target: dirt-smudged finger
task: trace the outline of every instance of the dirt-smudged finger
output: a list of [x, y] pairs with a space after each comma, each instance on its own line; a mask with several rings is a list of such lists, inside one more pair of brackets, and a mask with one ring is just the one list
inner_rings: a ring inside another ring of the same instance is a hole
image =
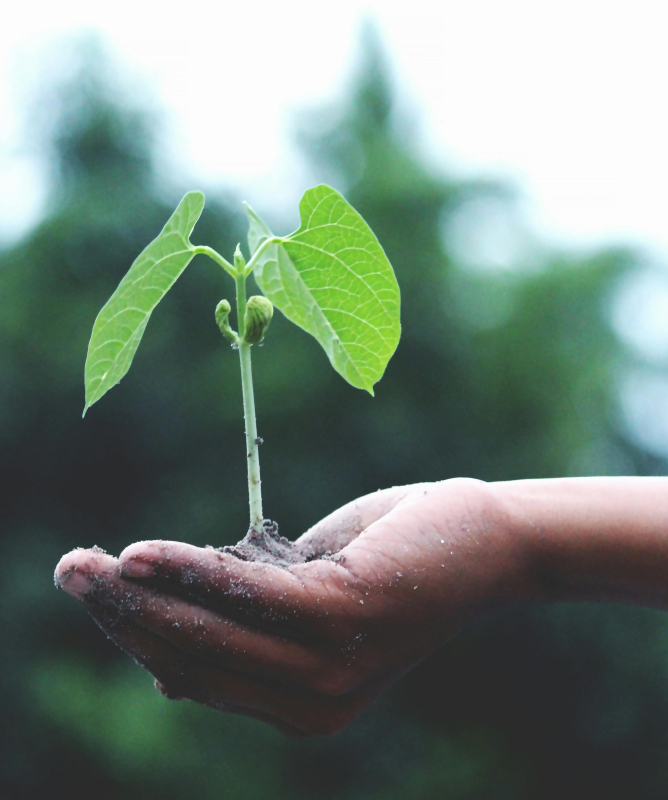
[[[318, 643], [306, 643], [231, 619], [220, 613], [179, 597], [167, 594], [158, 588], [119, 578], [117, 560], [100, 552], [79, 550], [63, 558], [57, 570], [57, 580], [64, 589], [82, 601], [98, 622], [106, 609], [111, 617], [123, 617], [168, 642], [186, 656], [198, 658], [213, 665], [275, 683], [291, 684], [327, 694], [343, 694], [362, 682], [366, 676], [353, 668], [345, 650]], [[274, 614], [265, 614], [262, 623], [280, 626]]]
[[328, 693], [330, 686], [352, 687], [359, 681], [349, 665], [345, 653], [316, 644], [305, 644], [286, 637], [275, 635], [227, 618], [216, 612], [149, 588], [130, 584], [122, 579], [106, 581], [106, 601], [130, 616], [135, 623], [161, 637], [185, 653], [221, 667], [276, 683], [289, 683]]
[[270, 714], [252, 709], [244, 709], [237, 705], [221, 703], [217, 697], [211, 697], [206, 691], [208, 682], [203, 682], [199, 673], [201, 668], [166, 642], [150, 632], [138, 626], [108, 607], [97, 605], [93, 599], [85, 602], [87, 609], [99, 626], [114, 643], [154, 676], [156, 687], [167, 699], [190, 699], [230, 713], [243, 714], [264, 721], [292, 738], [302, 738], [307, 735], [304, 731]]
[[326, 635], [331, 626], [328, 618], [348, 603], [349, 593], [344, 583], [344, 570], [333, 562], [321, 561], [298, 565], [289, 570], [261, 563], [242, 561], [234, 556], [211, 548], [201, 548], [177, 542], [155, 540], [135, 543], [124, 550], [119, 559], [121, 577], [157, 583], [163, 587], [172, 586], [175, 593], [198, 599], [205, 607], [213, 607], [225, 614], [261, 625], [275, 623], [287, 633], [291, 630], [306, 635]]
[[208, 705], [218, 710], [247, 715], [268, 722], [289, 735], [298, 736], [331, 735], [346, 727], [377, 693], [370, 686], [345, 696], [328, 696], [306, 690], [277, 688], [258, 681], [213, 667], [187, 655], [160, 637], [140, 627], [112, 607], [98, 604], [94, 596], [88, 596], [84, 601], [85, 607], [113, 642], [120, 647], [155, 677], [171, 696], [189, 699]]

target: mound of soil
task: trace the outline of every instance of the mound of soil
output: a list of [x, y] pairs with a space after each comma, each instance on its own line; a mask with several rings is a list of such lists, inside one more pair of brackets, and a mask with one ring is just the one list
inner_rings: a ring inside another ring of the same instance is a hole
[[319, 559], [342, 560], [341, 556], [333, 555], [330, 550], [316, 554], [309, 546], [302, 547], [279, 535], [277, 522], [264, 519], [260, 533], [251, 527], [243, 539], [233, 546], [227, 546], [219, 549], [223, 552], [245, 561], [261, 562], [285, 568]]

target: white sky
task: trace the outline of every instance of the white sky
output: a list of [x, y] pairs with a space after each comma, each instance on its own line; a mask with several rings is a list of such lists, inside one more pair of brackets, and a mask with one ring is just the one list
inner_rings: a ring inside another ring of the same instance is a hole
[[[224, 180], [243, 187], [250, 202], [303, 188], [288, 137], [293, 112], [328, 98], [344, 85], [357, 51], [361, 21], [370, 16], [376, 20], [389, 51], [402, 91], [419, 113], [426, 152], [460, 174], [485, 174], [511, 178], [525, 195], [527, 217], [539, 233], [575, 246], [624, 241], [644, 243], [668, 262], [668, 113], [665, 108], [668, 64], [663, 3], [657, 1], [567, 0], [547, 4], [532, 0], [378, 1], [343, 0], [326, 4], [310, 2], [186, 3], [117, 0], [104, 4], [66, 0], [55, 3], [24, 1], [4, 9], [0, 40], [0, 238], [15, 236], [38, 214], [43, 189], [39, 166], [20, 148], [23, 107], [59, 38], [98, 29], [125, 70], [153, 93], [167, 113], [166, 145], [184, 173], [204, 189]], [[204, 108], [214, 89], [220, 100], [214, 108]]]

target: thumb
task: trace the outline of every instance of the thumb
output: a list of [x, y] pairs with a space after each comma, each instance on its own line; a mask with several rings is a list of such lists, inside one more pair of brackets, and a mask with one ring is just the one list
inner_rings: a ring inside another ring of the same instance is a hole
[[377, 491], [350, 502], [330, 514], [317, 523], [295, 541], [296, 546], [310, 559], [319, 557], [329, 553], [337, 553], [353, 541], [368, 527], [394, 509], [396, 505], [410, 493], [429, 484], [411, 484]]

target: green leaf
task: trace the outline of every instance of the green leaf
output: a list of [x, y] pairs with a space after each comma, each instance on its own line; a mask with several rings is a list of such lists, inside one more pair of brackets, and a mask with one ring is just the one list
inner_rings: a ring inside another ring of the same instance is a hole
[[[267, 247], [259, 257], [255, 270], [255, 277], [264, 294], [289, 319], [314, 336], [326, 352], [334, 369], [354, 386], [373, 393], [373, 386], [382, 376], [400, 338], [400, 292], [393, 270], [378, 240], [358, 212], [335, 189], [321, 185], [305, 192], [300, 204], [301, 227], [294, 233]], [[249, 219], [249, 246], [253, 254], [264, 240], [274, 236], [253, 210], [247, 207]]]
[[204, 194], [194, 191], [185, 195], [161, 232], [140, 254], [96, 319], [88, 349], [85, 370], [86, 399], [84, 412], [122, 379], [129, 369], [152, 312], [195, 255], [189, 238], [204, 206]]

